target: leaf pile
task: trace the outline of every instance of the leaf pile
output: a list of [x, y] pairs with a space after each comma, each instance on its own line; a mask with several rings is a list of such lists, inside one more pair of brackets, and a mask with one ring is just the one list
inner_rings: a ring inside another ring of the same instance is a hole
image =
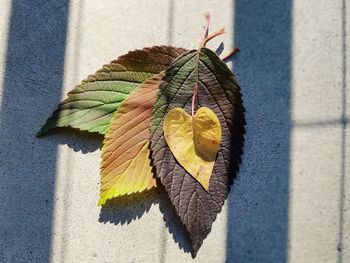
[[205, 47], [206, 42], [223, 32], [221, 29], [208, 37], [209, 17], [198, 51], [166, 46], [156, 46], [133, 51], [114, 60], [83, 81], [70, 92], [66, 100], [62, 101], [36, 136], [41, 136], [53, 129], [68, 126], [88, 132], [96, 132], [105, 136], [102, 149], [101, 174], [101, 190], [98, 205], [104, 205], [107, 200], [120, 196], [145, 191], [157, 186], [157, 181], [163, 185], [192, 242], [192, 255], [195, 256], [203, 241], [210, 232], [212, 224], [221, 210], [241, 161], [245, 129], [244, 109], [239, 86], [234, 75], [221, 58]]

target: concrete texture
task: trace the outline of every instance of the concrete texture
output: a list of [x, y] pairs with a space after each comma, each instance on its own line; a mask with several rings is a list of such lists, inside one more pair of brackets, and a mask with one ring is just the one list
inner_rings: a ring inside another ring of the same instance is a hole
[[[0, 198], [0, 262], [293, 262], [350, 262], [350, 180], [348, 176], [350, 160], [349, 140], [350, 94], [349, 81], [350, 5], [347, 0], [303, 1], [272, 0], [174, 1], [116, 1], [110, 0], [38, 1], [2, 0], [0, 12]], [[213, 229], [193, 261], [189, 253], [189, 243], [164, 194], [156, 191], [123, 199], [103, 209], [96, 207], [99, 190], [99, 164], [101, 139], [71, 132], [60, 132], [38, 140], [34, 135], [59, 102], [74, 85], [105, 63], [130, 50], [158, 44], [170, 44], [190, 48], [196, 48], [202, 29], [204, 11], [210, 11], [213, 20], [212, 30], [225, 25], [227, 33], [209, 44], [214, 50], [223, 39], [228, 50], [234, 43], [241, 48], [241, 53], [234, 58], [233, 67], [241, 84], [246, 109], [247, 130], [243, 161], [240, 172], [222, 211], [213, 225]]]

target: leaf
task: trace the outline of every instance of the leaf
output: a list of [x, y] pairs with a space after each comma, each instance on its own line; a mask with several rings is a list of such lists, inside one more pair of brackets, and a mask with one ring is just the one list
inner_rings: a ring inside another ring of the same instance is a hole
[[[213, 222], [220, 211], [229, 191], [230, 186], [240, 163], [244, 139], [245, 127], [244, 110], [240, 90], [235, 77], [226, 65], [209, 49], [201, 48], [200, 51], [194, 50], [186, 52], [174, 61], [165, 73], [164, 82], [160, 87], [155, 105], [153, 109], [153, 115], [151, 123], [151, 154], [157, 177], [164, 186], [180, 218], [191, 238], [193, 250], [193, 256], [195, 256], [203, 241], [209, 233]], [[187, 112], [191, 112], [191, 101], [195, 84], [196, 82], [198, 87], [198, 96], [197, 101], [199, 106], [211, 108], [219, 119], [222, 130], [222, 139], [210, 180], [208, 192], [177, 162], [166, 143], [163, 133], [164, 118], [172, 108], [181, 107]]]
[[153, 176], [152, 167], [150, 163], [149, 138], [149, 128], [152, 110], [156, 97], [158, 87], [161, 82], [161, 75], [156, 75], [143, 83], [123, 102], [117, 111], [106, 134], [102, 151], [101, 176], [101, 190], [100, 199], [97, 205], [103, 205], [109, 199], [126, 194], [144, 191], [156, 186], [156, 182]]
[[209, 181], [215, 162], [221, 139], [221, 128], [219, 120], [213, 111], [206, 107], [200, 107], [193, 118], [185, 112], [182, 108], [175, 108], [169, 111], [164, 120], [163, 128], [165, 139], [171, 151], [176, 159], [186, 171], [190, 174], [203, 186], [207, 192], [209, 188]]
[[68, 93], [68, 98], [61, 102], [56, 110], [37, 134], [38, 137], [43, 135], [52, 129], [59, 127], [65, 127], [70, 126], [81, 130], [105, 134], [107, 128], [114, 113], [120, 105], [123, 100], [141, 83], [155, 74], [157, 74], [166, 69], [177, 56], [186, 51], [185, 49], [166, 46], [155, 46], [153, 47], [132, 51], [127, 54], [120, 57], [109, 64], [105, 65], [93, 75], [90, 76]]

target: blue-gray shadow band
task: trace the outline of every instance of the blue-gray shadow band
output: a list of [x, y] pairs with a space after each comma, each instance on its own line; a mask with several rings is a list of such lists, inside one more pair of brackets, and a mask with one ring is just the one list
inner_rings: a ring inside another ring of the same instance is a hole
[[35, 134], [60, 101], [62, 89], [67, 27], [69, 7], [69, 0], [56, 1], [52, 0], [38, 0], [34, 1], [12, 0], [5, 70], [3, 95], [0, 116], [0, 194], [2, 200], [0, 207], [0, 262], [49, 262], [50, 256], [52, 228], [53, 200], [56, 170], [57, 148], [57, 141], [50, 139], [36, 139]]
[[241, 85], [247, 121], [243, 160], [238, 177], [235, 181], [228, 199], [227, 246], [227, 262], [285, 262], [287, 258], [289, 189], [290, 154], [290, 132], [291, 126], [290, 105], [291, 45], [291, 19], [292, 1], [286, 0], [264, 0], [256, 1], [236, 0], [234, 15], [234, 43], [242, 50], [233, 59], [233, 68]]

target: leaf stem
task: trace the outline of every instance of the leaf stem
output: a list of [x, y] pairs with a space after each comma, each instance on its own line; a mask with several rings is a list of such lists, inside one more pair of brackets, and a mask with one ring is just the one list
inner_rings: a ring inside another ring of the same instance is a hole
[[201, 48], [205, 47], [205, 46], [209, 41], [217, 36], [221, 35], [221, 34], [225, 33], [225, 28], [222, 28], [218, 30], [206, 37], [200, 44], [199, 50], [199, 52]]
[[194, 86], [192, 99], [191, 110], [191, 114], [193, 118], [195, 114], [196, 99], [198, 92], [199, 72], [200, 52], [203, 47], [212, 39], [219, 35], [224, 34], [225, 30], [226, 29], [222, 28], [209, 35], [208, 34], [210, 22], [210, 17], [209, 13], [206, 13], [205, 16], [206, 22], [202, 36], [200, 41], [198, 51], [197, 49], [196, 64], [196, 81]]
[[240, 49], [237, 47], [236, 47], [223, 56], [220, 56], [220, 58], [223, 62], [224, 61], [228, 59], [238, 52], [240, 52]]
[[204, 29], [202, 35], [201, 39], [199, 43], [201, 46], [201, 42], [202, 44], [203, 42], [208, 36], [209, 27], [210, 23], [210, 15], [207, 11], [207, 13], [205, 13], [205, 20], [206, 20]]

